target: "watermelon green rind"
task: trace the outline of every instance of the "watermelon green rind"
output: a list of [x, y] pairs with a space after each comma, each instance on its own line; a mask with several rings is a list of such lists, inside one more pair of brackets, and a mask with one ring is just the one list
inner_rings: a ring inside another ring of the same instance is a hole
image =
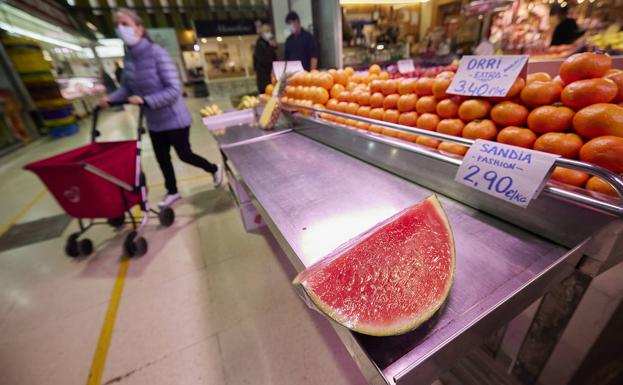
[[[446, 300], [450, 291], [454, 277], [456, 265], [454, 238], [446, 215], [436, 195], [432, 195], [420, 204], [427, 202], [430, 203], [448, 231], [451, 260], [451, 268], [446, 282], [446, 286], [436, 302], [431, 305], [430, 308], [423, 312], [416, 318], [407, 318], [401, 321], [395, 321], [390, 328], [385, 326], [367, 325], [362, 323], [352, 324], [350, 320], [342, 316], [314, 294], [314, 292], [307, 287], [304, 273], [310, 269], [302, 272], [293, 280], [293, 284], [300, 284], [319, 310], [320, 310], [332, 319], [342, 325], [356, 332], [373, 336], [392, 336], [406, 333], [415, 329], [428, 320], [439, 310]], [[348, 243], [338, 248], [328, 259], [320, 262], [323, 266], [330, 262], [334, 256], [341, 254], [343, 250], [350, 248], [352, 245]], [[362, 241], [373, 232], [369, 231], [358, 241]], [[390, 220], [400, 215], [400, 213], [393, 217]]]

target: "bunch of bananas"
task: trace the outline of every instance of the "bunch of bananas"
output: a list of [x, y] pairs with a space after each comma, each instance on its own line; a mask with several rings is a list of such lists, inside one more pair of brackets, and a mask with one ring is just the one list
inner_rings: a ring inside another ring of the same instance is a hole
[[616, 49], [623, 49], [623, 32], [617, 32], [615, 33], [598, 34], [589, 38], [589, 43], [597, 48], [602, 49], [607, 49], [608, 47]]
[[220, 107], [215, 104], [214, 104], [210, 106], [207, 106], [201, 109], [200, 112], [203, 117], [207, 117], [219, 115], [223, 114], [223, 112]]
[[257, 97], [253, 96], [245, 95], [242, 99], [240, 103], [238, 104], [237, 109], [240, 110], [244, 109], [253, 108], [259, 105], [260, 101]]

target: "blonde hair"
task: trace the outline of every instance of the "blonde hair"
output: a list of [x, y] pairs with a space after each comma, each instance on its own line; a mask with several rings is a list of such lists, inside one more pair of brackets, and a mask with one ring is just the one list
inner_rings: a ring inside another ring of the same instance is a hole
[[152, 40], [148, 33], [144, 23], [141, 17], [134, 11], [130, 9], [123, 7], [121, 7], [117, 9], [115, 13], [120, 13], [125, 15], [131, 18], [136, 25], [139, 26], [143, 27], [143, 37], [150, 41], [152, 41]]

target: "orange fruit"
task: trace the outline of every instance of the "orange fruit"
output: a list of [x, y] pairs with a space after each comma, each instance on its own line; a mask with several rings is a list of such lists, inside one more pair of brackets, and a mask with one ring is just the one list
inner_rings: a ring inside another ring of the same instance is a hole
[[406, 112], [400, 114], [398, 123], [402, 125], [413, 127], [416, 127], [417, 123], [417, 120], [418, 116], [416, 112]]
[[455, 72], [449, 71], [444, 71], [440, 73], [435, 77], [435, 79], [444, 78], [452, 78], [455, 76]]
[[529, 113], [528, 109], [521, 105], [510, 101], [503, 101], [492, 108], [490, 113], [492, 121], [502, 126], [523, 126], [525, 123]]
[[580, 160], [603, 167], [617, 174], [623, 173], [623, 138], [615, 136], [602, 136], [593, 139], [584, 144], [579, 152]]
[[326, 108], [330, 110], [337, 110], [338, 100], [334, 98], [330, 98], [326, 104]]
[[383, 129], [381, 126], [374, 125], [370, 125], [369, 130], [369, 131], [379, 133], [381, 133]]
[[557, 83], [563, 87], [563, 89], [566, 84], [561, 78], [560, 75], [558, 75], [551, 80]]
[[364, 117], [369, 117], [370, 115], [371, 107], [367, 106], [360, 106], [357, 111], [356, 114], [356, 115]]
[[344, 68], [344, 70], [349, 77], [352, 77], [355, 73], [354, 68], [350, 66], [348, 66]]
[[623, 71], [617, 70], [613, 71], [605, 76], [605, 78], [606, 78], [613, 81], [617, 86], [618, 91], [616, 97], [611, 101], [614, 103], [618, 103], [623, 102]]
[[352, 100], [351, 97], [351, 93], [348, 91], [341, 91], [337, 97], [338, 100], [342, 102], [349, 102]]
[[357, 82], [349, 81], [346, 87], [347, 90], [350, 91], [354, 91], [358, 86]]
[[369, 123], [361, 122], [356, 122], [356, 127], [363, 130], [368, 130], [370, 126], [370, 124]]
[[383, 81], [379, 80], [375, 80], [370, 83], [370, 91], [371, 93], [382, 92], [383, 85]]
[[318, 86], [325, 88], [326, 90], [330, 90], [334, 83], [334, 80], [332, 76], [328, 73], [320, 73], [318, 77]]
[[334, 82], [340, 84], [344, 86], [347, 86], [349, 78], [347, 74], [344, 70], [340, 69], [341, 70], [337, 70], [333, 76], [334, 78]]
[[483, 99], [468, 99], [461, 103], [459, 108], [458, 113], [459, 118], [465, 121], [470, 121], [478, 119], [482, 119], [487, 117], [491, 109], [491, 104], [487, 101]]
[[356, 101], [359, 105], [366, 106], [370, 104], [370, 96], [371, 96], [370, 92], [366, 91], [361, 91], [363, 92], [359, 92], [357, 95]]
[[573, 127], [577, 133], [585, 137], [592, 138], [600, 136], [611, 135], [623, 137], [623, 107], [615, 104], [605, 103], [600, 103], [585, 107], [577, 112], [573, 119]]
[[394, 109], [388, 109], [384, 112], [382, 120], [392, 123], [398, 123], [399, 118], [399, 114], [400, 115], [398, 111]]
[[521, 101], [527, 108], [533, 108], [544, 105], [551, 105], [558, 101], [563, 87], [558, 83], [554, 81], [533, 81], [524, 87], [520, 94]]
[[439, 117], [437, 115], [430, 113], [422, 113], [417, 119], [416, 123], [416, 127], [426, 130], [435, 131], [437, 126], [440, 121]]
[[415, 110], [417, 100], [417, 96], [414, 94], [403, 94], [405, 95], [400, 95], [397, 104], [397, 109], [401, 112], [409, 112]]
[[369, 67], [368, 72], [371, 74], [375, 74], [379, 75], [381, 73], [381, 69], [379, 65], [375, 64], [373, 64], [373, 65]]
[[346, 124], [347, 120], [347, 119], [340, 117], [336, 117], [335, 120], [336, 123], [342, 124]]
[[268, 84], [265, 88], [265, 94], [272, 95], [272, 94], [274, 90], [274, 86], [272, 84]]
[[399, 131], [398, 136], [398, 138], [411, 142], [416, 142], [419, 135], [413, 133], [401, 131]]
[[370, 96], [369, 103], [371, 107], [376, 108], [381, 107], [383, 106], [384, 98], [383, 94], [379, 92], [375, 92]]
[[400, 96], [399, 94], [390, 94], [386, 96], [385, 97], [383, 101], [383, 108], [388, 109], [395, 109], [397, 108], [397, 104]]
[[349, 102], [347, 108], [345, 112], [349, 114], [355, 115], [357, 112], [359, 108], [359, 106], [357, 103], [351, 102]]
[[322, 113], [319, 115], [321, 119], [327, 120], [331, 121], [334, 120], [334, 116], [326, 113]]
[[436, 127], [436, 131], [444, 134], [457, 136], [461, 136], [465, 125], [460, 119], [442, 119]]
[[570, 108], [561, 106], [548, 106], [550, 105], [538, 107], [529, 113], [527, 123], [529, 128], [538, 133], [557, 132], [561, 132], [566, 130], [571, 127], [574, 115], [574, 112]]
[[398, 89], [398, 93], [401, 95], [410, 94], [415, 92], [415, 85], [416, 79], [412, 79], [408, 78], [410, 79], [403, 79], [399, 82]]
[[577, 110], [589, 105], [600, 103], [607, 103], [613, 100], [618, 95], [618, 88], [615, 82], [609, 79], [599, 78], [594, 79], [586, 79], [573, 82], [565, 86], [560, 96], [562, 103], [567, 106]]
[[551, 175], [551, 179], [564, 183], [569, 184], [574, 186], [583, 187], [589, 179], [590, 175], [581, 171], [573, 170], [561, 167], [555, 167], [555, 168]]
[[382, 120], [383, 120], [384, 110], [383, 108], [372, 108], [369, 116], [371, 119]]
[[381, 133], [387, 136], [393, 137], [397, 137], [400, 135], [400, 131], [398, 130], [383, 127]]
[[340, 84], [334, 84], [331, 89], [330, 94], [331, 98], [338, 98], [339, 94], [345, 90], [344, 86]]
[[441, 142], [441, 141], [422, 135], [420, 135], [416, 140], [417, 144], [432, 148], [437, 148]]
[[505, 96], [501, 97], [492, 97], [491, 100], [495, 101], [495, 102], [503, 100], [513, 100], [517, 98], [520, 94], [526, 84], [526, 81], [522, 78], [520, 77], [516, 78], [516, 79], [511, 87]]
[[606, 75], [611, 68], [612, 61], [610, 56], [591, 52], [587, 52], [583, 53], [575, 54], [567, 58], [561, 65], [559, 70], [561, 79], [567, 84], [578, 80], [602, 77]]
[[340, 101], [337, 106], [337, 110], [335, 111], [346, 113], [346, 112], [348, 108], [348, 102]]
[[398, 90], [398, 82], [395, 80], [384, 80], [382, 84], [382, 93], [385, 95], [396, 94]]
[[526, 128], [522, 128], [513, 126], [509, 126], [504, 128], [498, 133], [497, 140], [498, 142], [511, 145], [530, 149], [533, 148], [534, 143], [537, 138], [536, 134], [531, 130]]
[[585, 187], [589, 190], [616, 197], [618, 197], [616, 190], [607, 182], [603, 179], [595, 176], [592, 176], [587, 182]]
[[433, 80], [432, 89], [432, 93], [434, 97], [440, 100], [450, 97], [446, 92], [447, 89], [452, 81], [454, 77], [437, 77]]
[[463, 156], [467, 152], [469, 148], [463, 145], [458, 144], [450, 142], [443, 141], [438, 145], [437, 149], [441, 151], [457, 155]]
[[439, 117], [443, 119], [456, 118], [458, 115], [459, 104], [456, 100], [452, 99], [444, 99], [440, 100], [436, 106], [436, 112]]
[[432, 88], [434, 80], [435, 79], [431, 78], [424, 77], [418, 79], [415, 84], [415, 92], [418, 96], [419, 97], [424, 96], [433, 95]]
[[422, 96], [424, 97], [419, 97], [416, 103], [416, 110], [418, 114], [429, 113], [435, 113], [436, 111], [436, 107], [437, 103], [436, 99], [432, 96]]
[[327, 103], [330, 97], [329, 93], [325, 88], [321, 87], [316, 87], [315, 92], [315, 99], [314, 99], [316, 103], [323, 104]]
[[549, 81], [553, 79], [551, 77], [548, 73], [544, 72], [535, 72], [537, 73], [528, 74], [526, 83], [528, 84], [534, 81]]
[[388, 72], [386, 71], [381, 71], [379, 75], [379, 79], [384, 80], [386, 80], [390, 78], [390, 76]]
[[535, 142], [533, 148], [536, 150], [560, 155], [567, 158], [576, 159], [583, 144], [581, 137], [577, 134], [569, 133], [549, 132], [539, 137]]
[[496, 137], [498, 132], [494, 122], [488, 119], [484, 119], [482, 120], [475, 120], [468, 123], [465, 126], [462, 133], [462, 136], [469, 139], [477, 139], [494, 140]]

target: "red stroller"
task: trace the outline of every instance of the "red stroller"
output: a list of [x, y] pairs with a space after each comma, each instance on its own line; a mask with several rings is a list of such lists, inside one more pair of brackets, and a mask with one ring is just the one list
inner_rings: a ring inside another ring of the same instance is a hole
[[[150, 212], [157, 215], [162, 226], [168, 227], [174, 222], [175, 214], [171, 208], [165, 208], [160, 211], [150, 209], [147, 197], [147, 190], [145, 176], [141, 168], [141, 138], [145, 131], [143, 124], [143, 109], [140, 108], [137, 140], [109, 142], [95, 142], [98, 136], [97, 123], [100, 107], [94, 110], [90, 144], [56, 156], [28, 164], [24, 168], [36, 173], [68, 215], [78, 219], [80, 231], [73, 233], [68, 237], [65, 249], [66, 254], [71, 257], [87, 256], [93, 252], [93, 242], [87, 238], [79, 239], [92, 225], [107, 224], [118, 229], [126, 223], [132, 223], [132, 230], [126, 237], [123, 245], [124, 251], [128, 256], [141, 256], [147, 252], [148, 246], [146, 239], [140, 235], [141, 230], [148, 221]], [[135, 205], [139, 205], [142, 213], [140, 221], [133, 214], [131, 210]], [[95, 219], [107, 219], [99, 222]]]

